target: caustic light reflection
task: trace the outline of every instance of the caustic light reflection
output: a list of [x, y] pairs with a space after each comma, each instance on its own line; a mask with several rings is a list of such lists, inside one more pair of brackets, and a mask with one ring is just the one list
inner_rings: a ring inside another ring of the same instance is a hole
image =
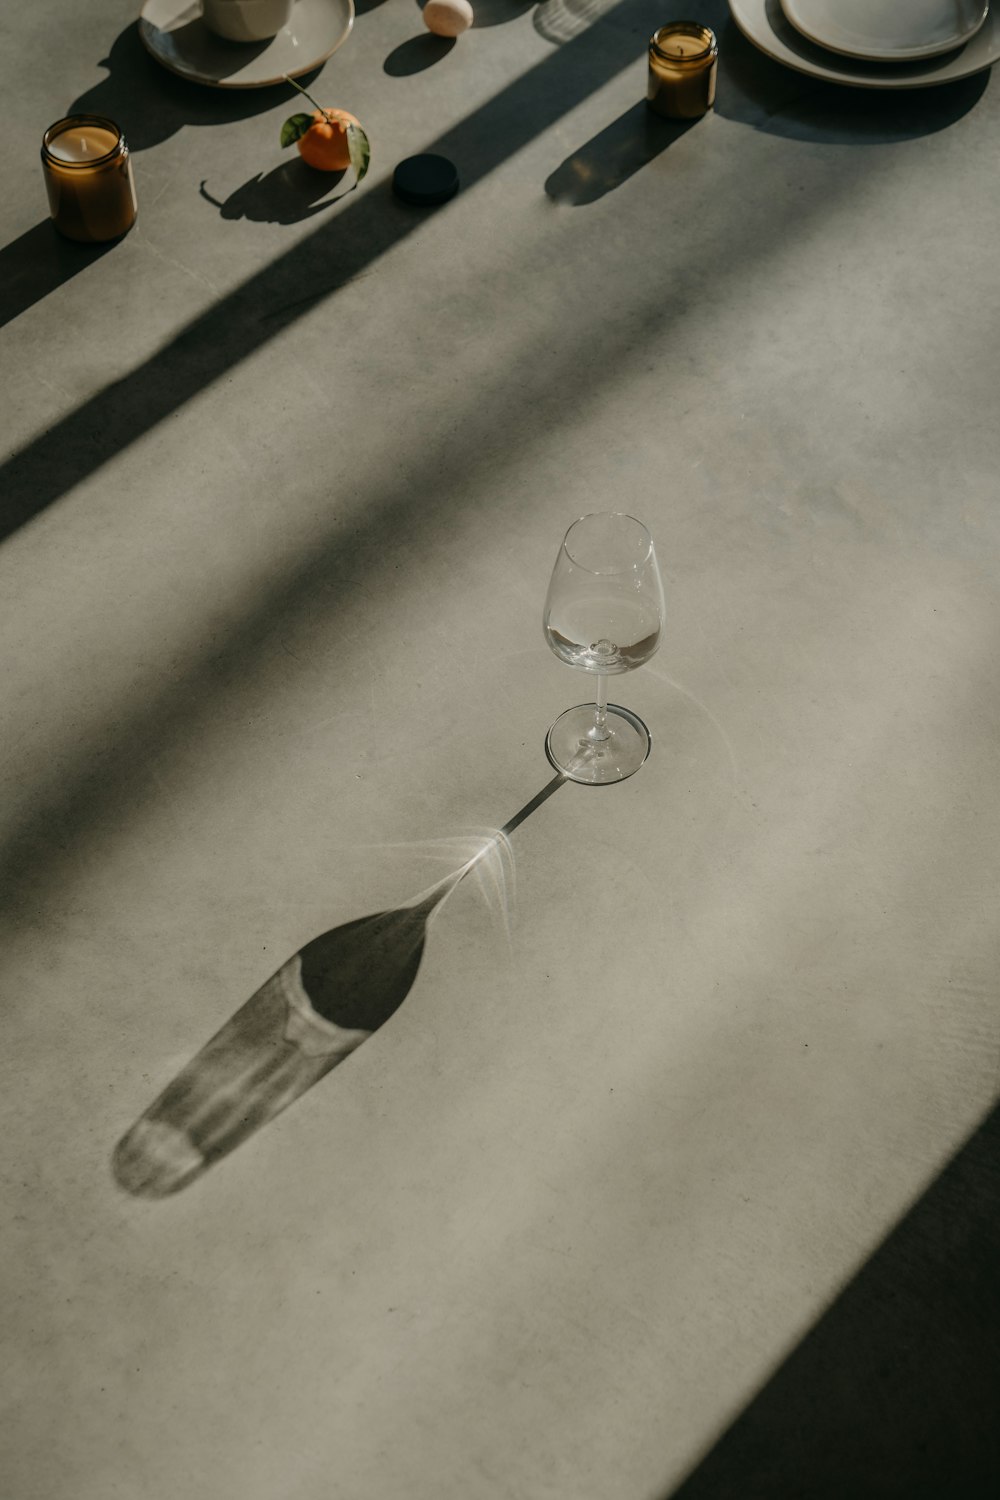
[[416, 903], [438, 892], [438, 905], [442, 905], [459, 883], [471, 875], [480, 897], [489, 910], [498, 912], [509, 937], [516, 892], [514, 853], [505, 829], [413, 842], [384, 844], [372, 846], [394, 852], [405, 851], [409, 854], [448, 866], [449, 873], [412, 899]]

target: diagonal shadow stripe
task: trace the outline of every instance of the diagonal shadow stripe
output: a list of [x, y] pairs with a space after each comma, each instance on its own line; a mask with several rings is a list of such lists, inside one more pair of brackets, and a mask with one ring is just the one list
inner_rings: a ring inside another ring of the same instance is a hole
[[[157, 354], [102, 390], [10, 458], [0, 469], [0, 539], [5, 538], [238, 364], [282, 332], [419, 228], [426, 212], [399, 203], [385, 179], [348, 205], [335, 217], [188, 324]], [[456, 159], [464, 187], [471, 187], [644, 53], [646, 33], [659, 11], [655, 0], [623, 0], [598, 26], [549, 55], [425, 149]], [[306, 299], [300, 294], [303, 284], [314, 289]]]
[[986, 1500], [1000, 1494], [1000, 1142], [1000, 1110], [992, 1112], [773, 1377], [685, 1481], [673, 1491], [670, 1500], [899, 1500]]

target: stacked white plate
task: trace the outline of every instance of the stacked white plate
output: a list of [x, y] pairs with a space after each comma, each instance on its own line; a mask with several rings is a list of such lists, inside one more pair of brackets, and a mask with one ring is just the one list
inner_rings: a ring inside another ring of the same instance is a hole
[[872, 88], [910, 88], [954, 81], [989, 67], [1000, 58], [1000, 22], [990, 9], [989, 0], [728, 0], [734, 20], [746, 37], [771, 58], [806, 74], [839, 83]]
[[201, 0], [144, 0], [139, 21], [139, 38], [152, 56], [169, 70], [189, 80], [220, 88], [257, 88], [281, 83], [285, 77], [298, 77], [320, 66], [350, 35], [355, 14], [353, 0], [296, 0], [290, 21], [275, 37], [255, 43], [229, 41], [211, 32], [203, 21]]

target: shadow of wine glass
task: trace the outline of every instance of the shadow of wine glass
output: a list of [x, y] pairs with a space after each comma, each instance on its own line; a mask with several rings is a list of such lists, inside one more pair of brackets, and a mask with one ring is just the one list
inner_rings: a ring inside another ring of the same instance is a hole
[[383, 65], [384, 70], [388, 75], [396, 77], [410, 76], [425, 70], [444, 58], [454, 47], [456, 38], [440, 37], [427, 32], [409, 39], [394, 49], [386, 58]]
[[431, 922], [453, 890], [482, 859], [505, 848], [508, 835], [565, 782], [558, 774], [483, 845], [472, 859], [410, 903], [344, 923], [309, 942], [262, 985], [189, 1062], [119, 1141], [112, 1156], [112, 1171], [120, 1187], [137, 1197], [164, 1198], [189, 1185], [312, 1087], [385, 1023], [406, 999], [416, 978]]
[[656, 114], [642, 100], [571, 155], [550, 175], [545, 184], [546, 194], [555, 202], [580, 206], [594, 202], [621, 185], [647, 164], [658, 156], [697, 121], [693, 120], [669, 120]]
[[312, 217], [330, 207], [346, 194], [327, 197], [343, 180], [345, 172], [319, 172], [297, 157], [278, 166], [263, 176], [259, 173], [234, 190], [225, 200], [220, 200], [208, 191], [206, 181], [202, 181], [199, 188], [201, 197], [218, 209], [223, 219], [292, 224]]

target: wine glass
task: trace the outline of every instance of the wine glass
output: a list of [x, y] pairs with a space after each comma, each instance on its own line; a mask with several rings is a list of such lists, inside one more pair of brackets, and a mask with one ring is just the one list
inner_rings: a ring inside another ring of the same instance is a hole
[[607, 676], [636, 668], [653, 656], [659, 645], [665, 607], [661, 579], [651, 536], [643, 524], [627, 514], [606, 512], [587, 515], [574, 522], [565, 535], [551, 578], [545, 604], [543, 626], [548, 646], [561, 660], [597, 676], [596, 702], [577, 706], [564, 712], [547, 731], [546, 752], [552, 764], [567, 777], [583, 784], [606, 784], [623, 780], [639, 769], [650, 752], [650, 734], [644, 722], [628, 709], [607, 702]]

